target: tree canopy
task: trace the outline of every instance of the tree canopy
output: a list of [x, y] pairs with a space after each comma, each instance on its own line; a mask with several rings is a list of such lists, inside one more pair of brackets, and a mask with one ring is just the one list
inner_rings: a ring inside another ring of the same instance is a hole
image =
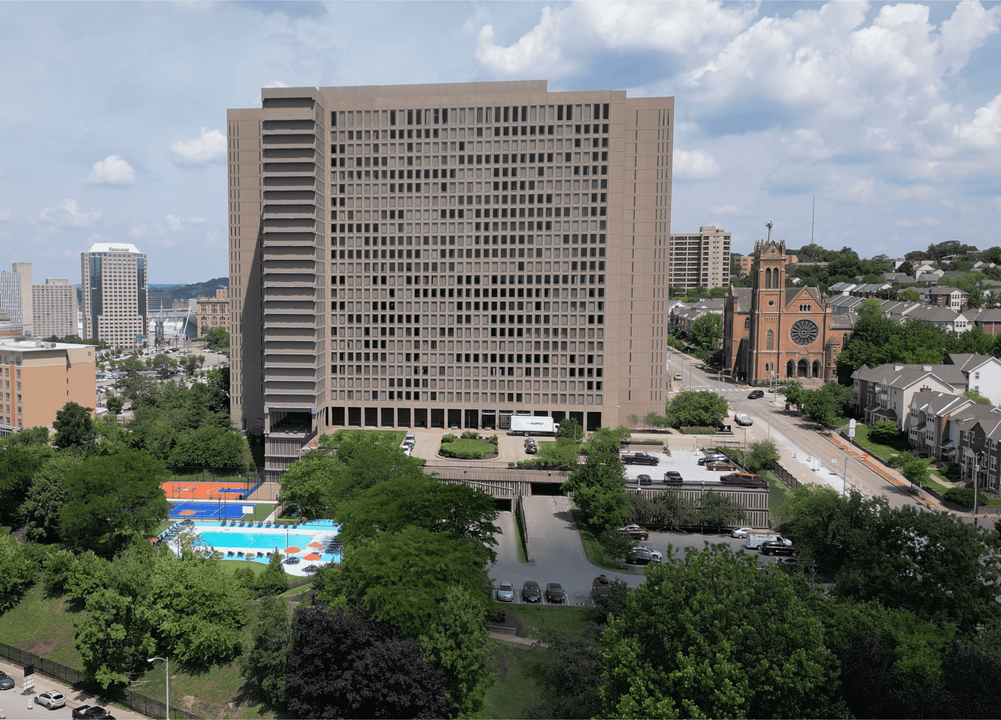
[[689, 334], [690, 339], [695, 343], [706, 348], [715, 348], [718, 343], [723, 337], [723, 317], [719, 314], [708, 312], [695, 320], [690, 329]]
[[675, 396], [666, 406], [666, 415], [669, 425], [674, 428], [693, 426], [716, 427], [721, 425], [728, 412], [728, 403], [726, 398], [709, 391], [683, 391]]
[[61, 410], [57, 411], [53, 426], [57, 432], [52, 442], [56, 447], [64, 449], [72, 447], [82, 451], [91, 445], [95, 441], [96, 437], [91, 416], [92, 408], [86, 408], [74, 402], [69, 402]]
[[[562, 491], [572, 495], [574, 502], [580, 510], [585, 522], [599, 534], [606, 529], [619, 526], [632, 512], [625, 486], [624, 467], [617, 453], [602, 450], [603, 436], [599, 435], [591, 445], [584, 462], [575, 466], [561, 487]], [[616, 450], [619, 443], [615, 440]]]

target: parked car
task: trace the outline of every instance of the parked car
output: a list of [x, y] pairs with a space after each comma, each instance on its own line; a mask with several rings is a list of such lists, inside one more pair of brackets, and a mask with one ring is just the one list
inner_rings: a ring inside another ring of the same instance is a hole
[[55, 691], [49, 691], [40, 694], [34, 698], [34, 704], [47, 707], [50, 710], [60, 708], [65, 706], [65, 697], [62, 693]]
[[545, 597], [547, 602], [551, 604], [564, 604], [566, 599], [565, 591], [560, 583], [547, 583], [545, 591]]
[[534, 581], [526, 581], [523, 585], [522, 592], [522, 601], [529, 603], [540, 603], [542, 600], [542, 595], [539, 584]]
[[621, 454], [621, 459], [624, 464], [649, 465], [655, 466], [659, 464], [659, 460], [656, 456], [641, 452], [637, 452], [633, 453]]
[[723, 484], [736, 485], [752, 488], [765, 488], [769, 486], [766, 481], [758, 475], [751, 473], [739, 472], [735, 472], [722, 476], [720, 479]]
[[513, 602], [515, 598], [515, 592], [513, 583], [509, 582], [501, 582], [498, 586], [496, 593], [496, 599], [500, 602]]
[[663, 557], [661, 553], [642, 546], [638, 546], [631, 551], [627, 563], [643, 565], [651, 563], [658, 563], [662, 562]]
[[723, 461], [727, 460], [727, 456], [721, 453], [713, 453], [698, 459], [697, 464], [700, 465], [705, 465], [710, 462], [719, 461]]
[[744, 527], [739, 528], [731, 529], [730, 536], [734, 538], [746, 539], [748, 532], [752, 530], [752, 528]]
[[5, 690], [12, 690], [15, 686], [15, 682], [9, 675], [2, 671], [0, 671], [0, 691]]
[[72, 717], [79, 720], [114, 720], [113, 716], [109, 713], [107, 709], [96, 705], [85, 705], [72, 709]]
[[753, 425], [753, 420], [747, 414], [743, 413], [737, 413], [734, 417], [735, 423], [742, 426], [749, 426]]
[[664, 475], [664, 480], [665, 484], [677, 486], [683, 484], [683, 478], [679, 471], [666, 471]]
[[649, 536], [648, 531], [643, 527], [633, 524], [631, 524], [619, 529], [619, 534], [625, 536], [635, 539], [647, 540]]
[[737, 470], [737, 466], [728, 461], [723, 460], [711, 461], [705, 465], [706, 469], [712, 471], [733, 471]]
[[759, 550], [763, 555], [786, 555], [788, 556], [795, 555], [797, 551], [792, 545], [788, 544], [781, 540], [766, 541], [761, 543]]
[[592, 585], [591, 595], [592, 599], [597, 595], [606, 592], [610, 589], [611, 582], [606, 575], [602, 574], [594, 578]]
[[639, 485], [652, 485], [652, 480], [651, 476], [645, 474], [641, 474], [637, 477]]
[[764, 397], [764, 390], [753, 390], [748, 394], [748, 399], [759, 399]]

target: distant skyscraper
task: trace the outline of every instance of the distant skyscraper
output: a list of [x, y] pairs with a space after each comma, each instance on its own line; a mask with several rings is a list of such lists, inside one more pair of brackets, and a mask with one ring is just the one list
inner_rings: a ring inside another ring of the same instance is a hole
[[83, 337], [102, 340], [114, 347], [132, 347], [137, 344], [137, 336], [147, 335], [147, 256], [131, 244], [109, 243], [95, 243], [90, 250], [81, 254], [81, 270], [83, 305]]
[[688, 289], [699, 287], [712, 288], [725, 286], [729, 282], [731, 258], [730, 257], [731, 235], [722, 229], [711, 226], [703, 226], [699, 233], [683, 234], [670, 234], [670, 257], [669, 284], [677, 288]]
[[78, 335], [77, 317], [78, 311], [77, 288], [69, 283], [67, 279], [51, 278], [43, 284], [32, 284], [32, 291], [34, 310], [34, 332], [37, 337], [44, 338], [55, 336], [59, 338]]
[[32, 276], [31, 263], [13, 263], [11, 273], [0, 271], [0, 308], [8, 314], [11, 323], [22, 326], [23, 332], [27, 337], [33, 334]]

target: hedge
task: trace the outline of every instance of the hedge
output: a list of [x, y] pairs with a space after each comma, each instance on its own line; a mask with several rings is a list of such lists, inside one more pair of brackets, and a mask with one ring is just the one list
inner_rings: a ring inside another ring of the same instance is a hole
[[[974, 504], [974, 490], [971, 488], [950, 488], [944, 495], [944, 500], [966, 507], [972, 508]], [[986, 494], [981, 492], [979, 495], [979, 506], [985, 506], [988, 504], [989, 498]]]

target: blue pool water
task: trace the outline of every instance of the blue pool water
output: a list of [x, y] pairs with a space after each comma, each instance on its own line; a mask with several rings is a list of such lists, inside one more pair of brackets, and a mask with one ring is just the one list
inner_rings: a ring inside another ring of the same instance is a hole
[[276, 547], [283, 549], [291, 545], [303, 548], [313, 541], [314, 535], [310, 534], [291, 533], [287, 536], [283, 533], [254, 534], [231, 532], [222, 532], [202, 531], [199, 536], [216, 549], [235, 548], [250, 548], [271, 550]]

